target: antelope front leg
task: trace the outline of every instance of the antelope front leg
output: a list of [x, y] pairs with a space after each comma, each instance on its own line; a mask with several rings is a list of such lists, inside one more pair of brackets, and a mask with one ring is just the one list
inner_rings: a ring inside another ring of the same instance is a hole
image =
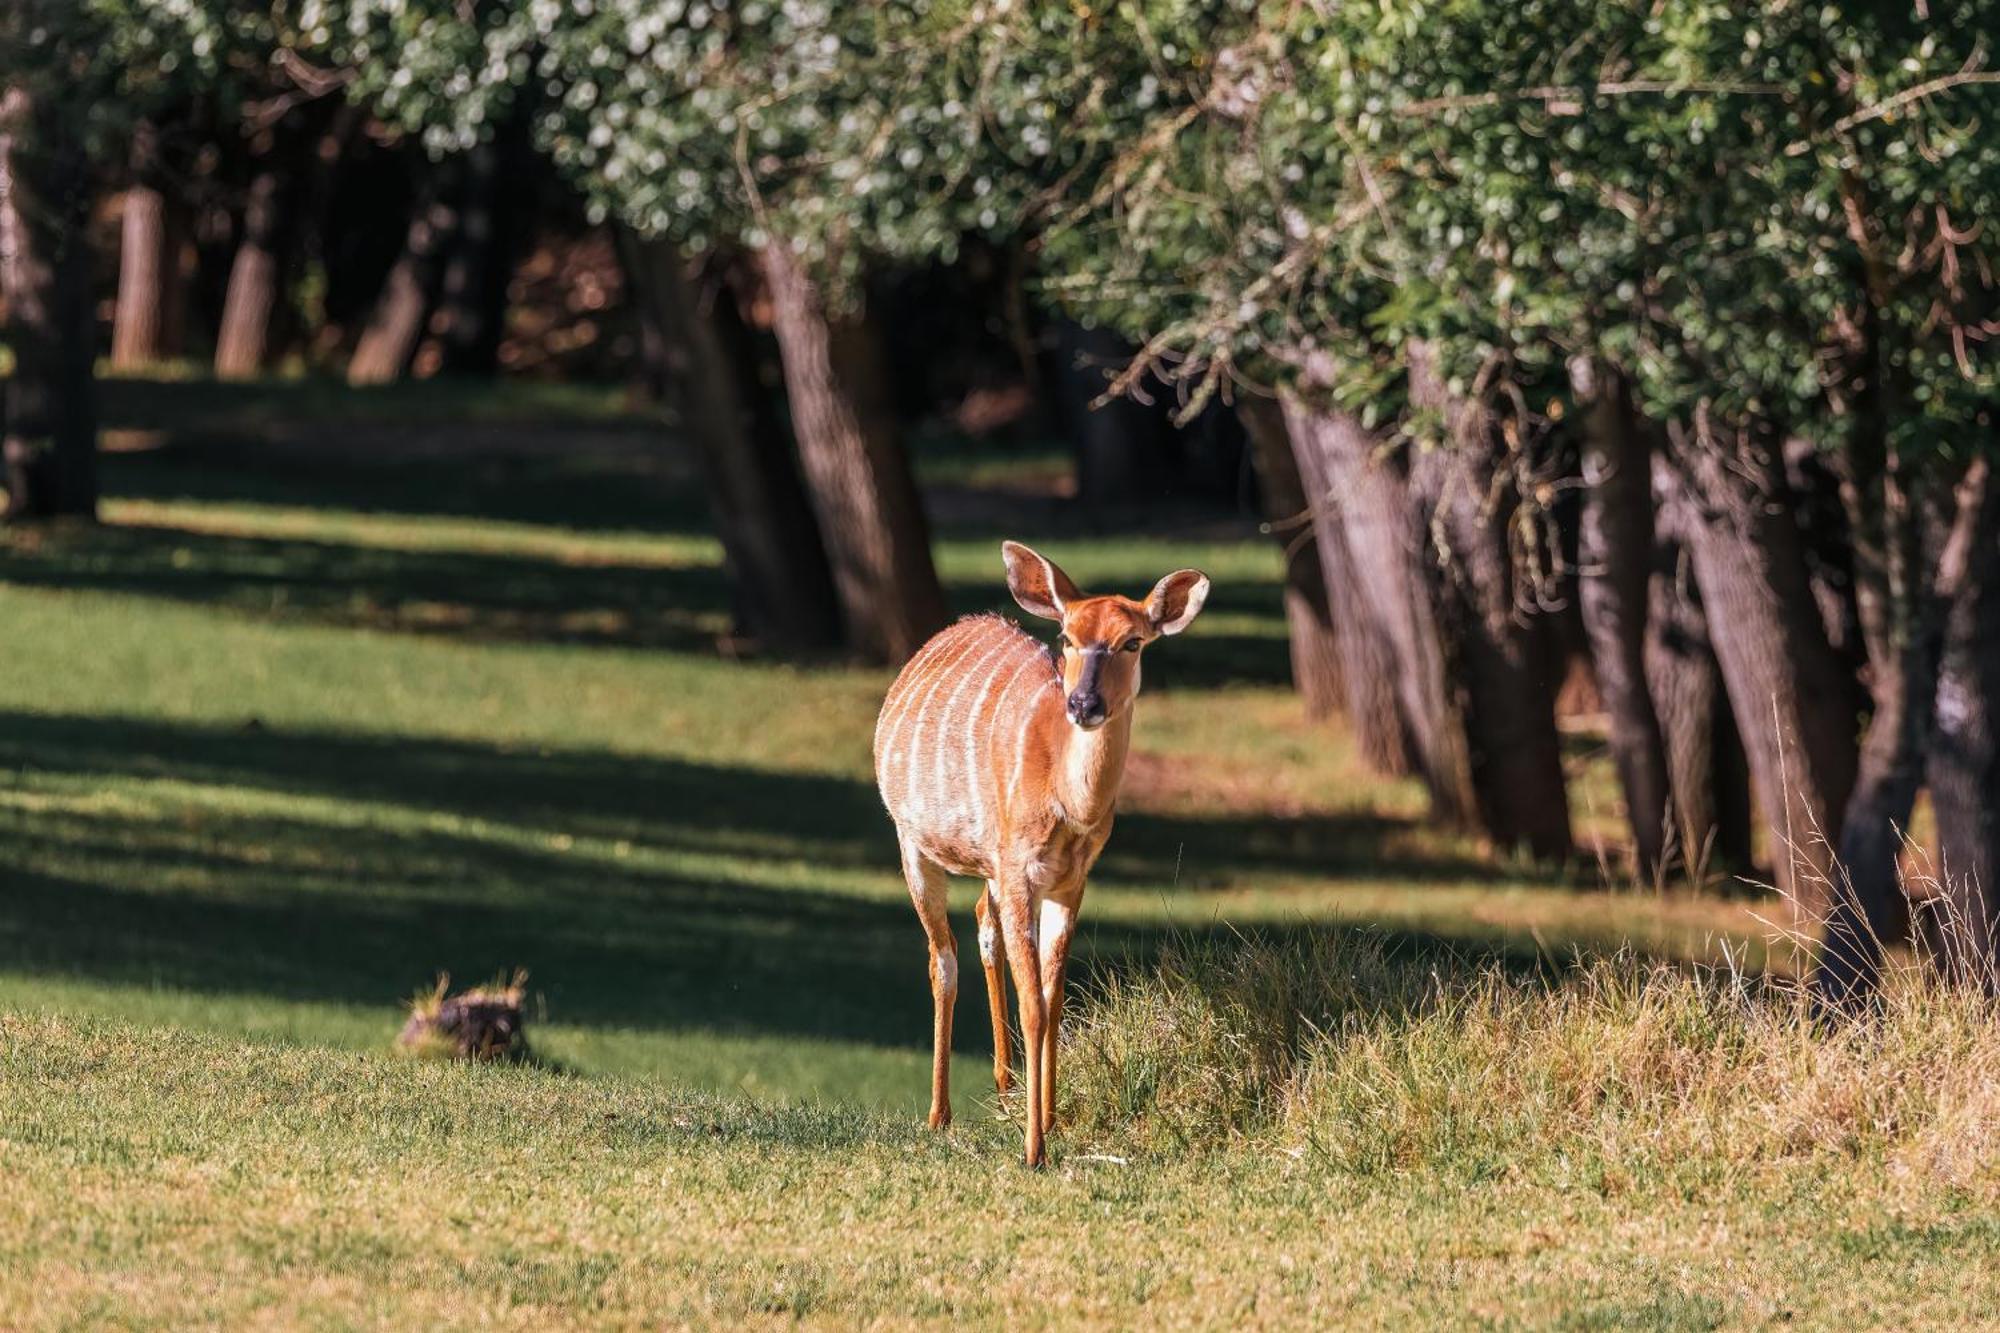
[[1030, 1059], [1040, 1060], [1041, 1121], [1045, 1132], [1052, 1131], [1055, 1122], [1057, 1051], [1060, 1025], [1063, 1012], [1066, 966], [1076, 921], [1076, 906], [1080, 905], [1080, 889], [1077, 903], [1072, 905], [1047, 896], [1040, 905], [1039, 936], [1040, 981], [1044, 999], [1046, 1030], [1041, 1046], [1029, 1045]]
[[1032, 892], [1023, 878], [1016, 877], [1003, 884], [999, 899], [1002, 933], [1019, 1003], [1025, 1062], [1027, 1121], [1025, 1151], [1026, 1165], [1037, 1168], [1046, 1165], [1045, 1130], [1043, 1119], [1042, 1060], [1038, 1057], [1046, 1037], [1046, 1010], [1043, 988], [1039, 985], [1035, 909]]
[[993, 1035], [994, 1063], [994, 1079], [997, 1093], [1004, 1095], [1011, 1086], [1011, 1047], [1008, 1023], [1006, 985], [1001, 956], [1001, 932], [997, 880], [988, 880], [984, 892], [977, 902], [978, 944], [986, 980]]

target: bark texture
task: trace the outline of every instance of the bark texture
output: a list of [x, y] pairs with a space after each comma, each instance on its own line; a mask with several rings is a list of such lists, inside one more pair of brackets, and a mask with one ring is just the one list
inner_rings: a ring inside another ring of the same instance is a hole
[[706, 309], [690, 276], [689, 258], [673, 245], [620, 232], [619, 244], [628, 277], [639, 300], [650, 375], [676, 406], [700, 457], [709, 504], [723, 547], [740, 626], [763, 645], [782, 652], [825, 651], [839, 646], [841, 628], [829, 563], [789, 440], [760, 421], [749, 405], [747, 375], [713, 309]]
[[1674, 458], [1687, 489], [1687, 542], [1709, 619], [1710, 631], [1763, 817], [1770, 830], [1776, 885], [1802, 916], [1817, 923], [1825, 914], [1834, 877], [1833, 850], [1855, 774], [1858, 707], [1851, 678], [1838, 664], [1814, 596], [1777, 433], [1759, 419], [1722, 423], [1704, 413], [1672, 428]]
[[163, 186], [158, 130], [149, 122], [141, 122], [134, 130], [131, 158], [132, 178], [123, 196], [118, 281], [110, 362], [114, 368], [126, 369], [154, 364], [178, 354], [185, 303], [180, 254], [184, 239], [184, 222]]
[[1623, 376], [1608, 367], [1585, 362], [1571, 366], [1572, 383], [1586, 408], [1581, 434], [1582, 499], [1578, 538], [1579, 607], [1608, 721], [1609, 738], [1634, 839], [1637, 873], [1648, 878], [1664, 864], [1672, 799], [1663, 735], [1646, 676], [1648, 598], [1654, 555], [1651, 431], [1636, 409]]
[[282, 144], [275, 144], [260, 158], [248, 189], [239, 240], [232, 262], [217, 336], [214, 369], [219, 379], [253, 378], [268, 366], [274, 350], [281, 305], [286, 298], [291, 233], [297, 223], [292, 214], [294, 184]]
[[5, 341], [13, 352], [15, 367], [4, 388], [4, 427], [0, 427], [0, 466], [4, 466], [8, 519], [96, 516], [95, 326], [91, 306], [90, 256], [85, 234], [90, 201], [88, 161], [61, 118], [39, 105], [23, 86], [0, 91], [0, 288], [6, 295]]
[[1292, 448], [1282, 408], [1272, 399], [1246, 397], [1236, 406], [1252, 446], [1264, 514], [1285, 558], [1284, 598], [1293, 681], [1309, 717], [1321, 721], [1341, 711], [1347, 688], [1339, 633], [1332, 621], [1326, 579], [1305, 487]]
[[1940, 923], [1937, 960], [1949, 977], [1994, 990], [2000, 974], [1996, 948], [1996, 894], [2000, 894], [2000, 489], [1981, 466], [1975, 492], [1963, 494], [1963, 547], [1948, 550], [1946, 560], [1963, 564], [1944, 573], [1952, 592], [1944, 629], [1935, 700], [1935, 721], [1926, 773], [1938, 834], [1938, 861], [1946, 910]]
[[1549, 627], [1517, 591], [1518, 564], [1510, 535], [1516, 512], [1516, 488], [1500, 471], [1510, 446], [1483, 407], [1450, 397], [1420, 348], [1411, 357], [1412, 402], [1437, 411], [1447, 423], [1449, 444], [1416, 451], [1410, 474], [1434, 545], [1440, 548], [1430, 576], [1456, 678], [1464, 692], [1463, 719], [1481, 824], [1495, 843], [1506, 848], [1524, 848], [1542, 859], [1567, 860], [1573, 847], [1554, 703], [1561, 675]]
[[1651, 469], [1654, 495], [1654, 538], [1649, 580], [1644, 650], [1645, 677], [1661, 732], [1672, 805], [1667, 831], [1671, 856], [1694, 878], [1718, 861], [1740, 871], [1749, 869], [1749, 821], [1747, 779], [1730, 780], [1742, 760], [1688, 547], [1689, 509], [1676, 472], [1668, 461], [1656, 455]]
[[[1394, 700], [1395, 733], [1385, 723], [1379, 730], [1406, 740], [1411, 769], [1425, 782], [1437, 819], [1465, 828], [1478, 827], [1479, 807], [1473, 781], [1471, 753], [1426, 567], [1426, 529], [1403, 472], [1393, 461], [1375, 458], [1380, 441], [1348, 414], [1320, 411], [1290, 400], [1285, 409], [1307, 494], [1322, 497], [1313, 510], [1335, 623], [1346, 622], [1348, 608], [1341, 603], [1341, 589], [1351, 589], [1356, 623], [1368, 628], [1353, 640], [1371, 650], [1372, 660], [1349, 656], [1348, 684], [1384, 691]], [[1350, 717], [1384, 716], [1380, 701], [1369, 702], [1366, 713], [1350, 694]]]
[[793, 425], [810, 496], [825, 541], [850, 647], [867, 659], [891, 664], [905, 660], [946, 621], [946, 604], [932, 558], [928, 527], [911, 467], [883, 393], [883, 373], [872, 330], [858, 313], [830, 309], [820, 286], [781, 240], [758, 251], [759, 268], [771, 299]]
[[1813, 976], [1816, 998], [1837, 1005], [1848, 1004], [1874, 990], [1884, 946], [1901, 942], [1910, 929], [1909, 906], [1899, 875], [1899, 855], [1922, 778], [1932, 721], [1946, 600], [1926, 551], [1920, 508], [1901, 474], [1900, 458], [1885, 448], [1866, 448], [1880, 433], [1865, 437], [1850, 466], [1844, 497], [1855, 542], [1857, 627], [1867, 647], [1872, 714], [1859, 751], [1856, 780], [1843, 820], [1838, 855], [1840, 873], [1828, 914], [1821, 956]]

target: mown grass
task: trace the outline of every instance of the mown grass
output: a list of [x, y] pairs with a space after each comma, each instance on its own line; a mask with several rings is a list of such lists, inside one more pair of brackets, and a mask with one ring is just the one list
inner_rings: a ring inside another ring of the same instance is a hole
[[[1612, 1074], [1626, 1057], [1708, 1069], [1699, 1084], [1746, 1134], [1774, 1105], [1730, 1090], [1840, 1061], [1852, 1088], [1869, 1055], [1651, 980], [1560, 981], [1568, 958], [1629, 951], [1632, 960], [1768, 959], [1755, 901], [1635, 891], [1504, 863], [1422, 824], [1419, 792], [1366, 775], [1339, 733], [1304, 726], [1287, 691], [1275, 553], [1241, 523], [1197, 515], [1107, 536], [1033, 493], [1046, 451], [927, 456], [949, 594], [964, 611], [1001, 605], [997, 537], [1037, 541], [1089, 586], [1140, 591], [1167, 568], [1198, 563], [1218, 586], [1200, 625], [1150, 660], [1127, 802], [1085, 910], [1069, 1118], [1048, 1179], [1014, 1168], [1015, 1132], [992, 1111], [981, 997], [962, 996], [953, 1133], [919, 1134], [929, 1026], [923, 951], [867, 770], [884, 671], [732, 660], [718, 649], [728, 598], [686, 463], [663, 430], [608, 403], [425, 388], [353, 399], [312, 386], [132, 385], [107, 415], [145, 449], [107, 458], [106, 528], [5, 538], [0, 566], [0, 1175], [0, 1324], [902, 1321], [1395, 1323], [1435, 1315], [1586, 1327], [1848, 1318], [1889, 1299], [1908, 1268], [1930, 1283], [1909, 1310], [1968, 1310], [1992, 1247], [1984, 1138], [1967, 1137], [1969, 1169], [1939, 1174], [1901, 1138], [1848, 1136], [1839, 1151], [1729, 1154], [1663, 1129], [1667, 1102], [1630, 1099]], [[401, 1001], [445, 970], [468, 982], [528, 967], [531, 1039], [551, 1069], [445, 1070], [388, 1056]], [[1907, 1028], [1894, 1077], [1968, 1098], [1971, 1053], [1922, 1066], [1923, 1042], [1973, 1030]], [[1684, 1006], [1791, 1053], [1717, 1064], [1715, 1038], [1684, 1032]], [[1601, 759], [1578, 752], [1580, 803], [1608, 809]], [[1922, 1120], [1919, 1094], [1855, 1114]], [[1213, 953], [1248, 928], [1277, 953]], [[1667, 1150], [1722, 1166], [1677, 1175]], [[1607, 1157], [1622, 1135], [1656, 1147]]]

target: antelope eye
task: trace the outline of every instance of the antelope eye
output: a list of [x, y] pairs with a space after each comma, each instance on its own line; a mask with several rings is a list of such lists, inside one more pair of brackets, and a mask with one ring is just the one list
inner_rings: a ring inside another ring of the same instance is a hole
[[1136, 636], [1127, 640], [1122, 646], [1122, 651], [1127, 652], [1136, 652], [1141, 648], [1142, 644], [1141, 639]]

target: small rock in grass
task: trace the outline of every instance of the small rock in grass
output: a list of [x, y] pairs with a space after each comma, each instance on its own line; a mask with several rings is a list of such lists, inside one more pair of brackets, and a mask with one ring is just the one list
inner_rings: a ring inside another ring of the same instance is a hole
[[511, 979], [447, 996], [449, 977], [441, 974], [433, 990], [418, 995], [396, 1043], [399, 1050], [419, 1056], [490, 1061], [527, 1059], [528, 1050], [521, 1007], [527, 978], [525, 970], [517, 970]]

